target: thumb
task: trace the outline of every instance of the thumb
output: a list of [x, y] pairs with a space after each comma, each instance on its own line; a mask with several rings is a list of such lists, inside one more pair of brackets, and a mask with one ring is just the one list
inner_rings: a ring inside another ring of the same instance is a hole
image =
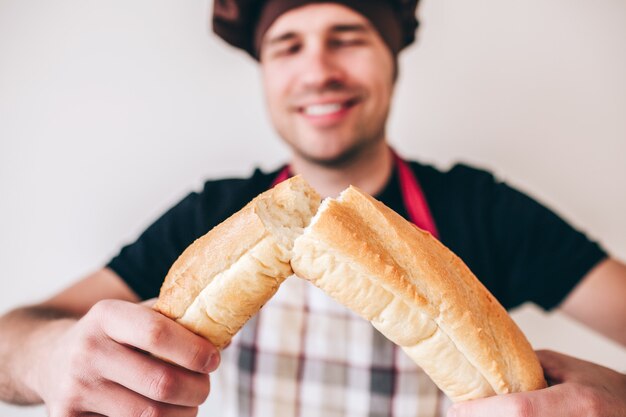
[[153, 297], [155, 298], [148, 299], [143, 301], [137, 304], [151, 308], [153, 308], [157, 301], [157, 297]]
[[536, 352], [539, 360], [544, 371], [545, 376], [549, 383], [554, 384], [566, 381], [575, 381], [579, 379], [575, 377], [580, 370], [589, 368], [590, 363], [584, 361], [558, 352], [547, 350], [539, 350]]
[[448, 411], [447, 417], [495, 417], [512, 416], [539, 417], [549, 415], [552, 417], [569, 417], [576, 416], [573, 401], [565, 401], [567, 388], [562, 385], [558, 385], [545, 389], [536, 391], [501, 395], [454, 404]]

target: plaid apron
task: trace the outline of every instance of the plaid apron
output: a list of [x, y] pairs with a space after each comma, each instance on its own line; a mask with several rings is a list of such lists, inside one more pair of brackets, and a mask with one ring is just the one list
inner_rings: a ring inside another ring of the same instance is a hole
[[[283, 283], [274, 297], [241, 330], [222, 354], [222, 364], [212, 380], [220, 389], [224, 417], [442, 417], [450, 403], [429, 378], [403, 351], [377, 331], [369, 322], [333, 300], [320, 290], [302, 279], [292, 276]], [[394, 157], [404, 203], [412, 222], [438, 236], [436, 228], [420, 186], [408, 164], [391, 151]], [[276, 178], [273, 185], [289, 178], [289, 168], [285, 167]]]

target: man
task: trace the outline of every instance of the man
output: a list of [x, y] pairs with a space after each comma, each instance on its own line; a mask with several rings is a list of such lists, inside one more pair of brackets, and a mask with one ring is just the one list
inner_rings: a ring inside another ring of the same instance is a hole
[[[273, 124], [292, 150], [290, 165], [269, 175], [258, 171], [248, 180], [208, 181], [203, 192], [186, 197], [102, 269], [41, 304], [12, 311], [0, 319], [0, 398], [22, 404], [45, 402], [51, 416], [97, 415], [116, 416], [193, 416], [210, 391], [208, 374], [218, 367], [221, 355], [211, 344], [138, 302], [156, 295], [166, 269], [189, 243], [238, 209], [257, 194], [290, 174], [301, 174], [324, 196], [335, 195], [349, 184], [355, 184], [417, 223], [435, 228], [442, 241], [458, 253], [507, 308], [532, 299], [548, 309], [560, 304], [563, 311], [626, 346], [626, 310], [622, 303], [626, 289], [626, 267], [541, 206], [483, 172], [459, 165], [445, 174], [427, 166], [406, 162], [389, 150], [384, 132], [396, 75], [397, 53], [414, 39], [416, 3], [363, 0], [320, 2], [301, 0], [272, 0], [258, 3], [216, 1], [215, 30], [229, 42], [246, 50], [260, 61], [268, 107]], [[288, 280], [258, 316], [252, 319], [222, 353], [219, 382], [231, 387], [223, 392], [223, 415], [259, 416], [322, 415], [422, 416], [437, 413], [437, 393], [426, 377], [391, 344], [365, 324], [299, 280]], [[552, 352], [540, 352], [540, 359], [552, 387], [540, 391], [499, 396], [451, 407], [448, 416], [621, 416], [626, 408], [626, 376], [596, 365]], [[424, 209], [417, 214], [411, 209], [416, 201]]]

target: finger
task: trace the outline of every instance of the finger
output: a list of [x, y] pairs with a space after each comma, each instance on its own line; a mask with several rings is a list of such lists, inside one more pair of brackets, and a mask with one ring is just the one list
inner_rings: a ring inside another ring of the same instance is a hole
[[537, 350], [536, 353], [542, 365], [550, 365], [556, 367], [562, 368], [569, 367], [572, 359], [573, 361], [575, 358], [555, 351], [549, 350]]
[[565, 381], [567, 374], [567, 367], [563, 360], [557, 352], [546, 350], [538, 350], [536, 353], [544, 372], [544, 375], [549, 385], [555, 385]]
[[118, 417], [148, 415], [165, 415], [169, 417], [191, 417], [196, 416], [198, 411], [197, 407], [186, 407], [161, 403], [151, 400], [131, 391], [126, 388], [112, 382], [106, 382], [98, 389], [92, 390], [88, 398], [86, 398], [82, 408], [87, 412], [101, 414], [105, 416], [114, 416]]
[[547, 416], [554, 417], [577, 417], [576, 411], [580, 411], [572, 400], [567, 401], [567, 385], [558, 385], [547, 389], [529, 392], [501, 395], [454, 404], [448, 411], [447, 417], [543, 417]]
[[210, 383], [208, 375], [189, 371], [185, 369], [162, 361], [146, 354], [121, 345], [115, 344], [106, 355], [99, 355], [94, 364], [104, 379], [115, 382], [150, 399], [165, 403], [186, 406], [199, 406], [207, 399], [210, 389]]
[[117, 342], [135, 347], [195, 372], [209, 373], [215, 370], [219, 363], [219, 352], [210, 342], [188, 330], [179, 324], [157, 312], [145, 307], [126, 302], [114, 300], [107, 300], [96, 305], [97, 310], [94, 314], [99, 315], [101, 328], [109, 337]]
[[598, 366], [596, 365], [558, 352], [547, 350], [540, 350], [536, 352], [547, 379], [555, 383], [561, 383], [566, 381], [575, 382], [585, 382], [578, 376], [581, 369], [588, 369], [593, 366]]
[[593, 363], [585, 360], [568, 355], [558, 352], [550, 350], [537, 350], [536, 353], [541, 363], [549, 366], [561, 368], [574, 369], [578, 369], [582, 366], [587, 366]]
[[148, 299], [143, 301], [138, 304], [144, 306], [151, 308], [156, 304], [157, 300], [157, 299], [155, 296], [154, 298]]

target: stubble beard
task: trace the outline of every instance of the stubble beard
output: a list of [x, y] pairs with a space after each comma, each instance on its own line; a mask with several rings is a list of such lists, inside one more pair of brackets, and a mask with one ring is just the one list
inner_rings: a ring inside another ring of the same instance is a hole
[[[281, 124], [274, 120], [274, 125], [276, 130], [279, 135], [297, 157], [311, 164], [326, 168], [339, 169], [347, 167], [356, 161], [370, 150], [374, 148], [381, 142], [386, 141], [386, 123], [389, 113], [388, 107], [381, 116], [374, 121], [361, 121], [363, 124], [354, 130], [354, 139], [350, 145], [338, 154], [332, 157], [318, 157], [311, 153], [307, 152], [306, 147], [299, 145], [303, 142], [306, 143], [306, 138], [302, 141], [298, 140], [298, 131], [291, 126]], [[368, 93], [362, 89], [357, 87], [347, 88], [342, 82], [325, 86], [318, 90], [306, 91], [299, 96], [292, 100], [294, 104], [303, 101], [309, 93], [316, 96], [335, 91], [348, 91], [350, 96], [360, 97], [363, 102], [368, 98]]]
[[377, 130], [376, 134], [370, 135], [366, 138], [358, 140], [351, 146], [334, 156], [324, 158], [309, 154], [301, 147], [295, 144], [297, 141], [292, 142], [288, 140], [285, 140], [290, 146], [295, 154], [300, 158], [311, 164], [317, 165], [325, 168], [340, 169], [349, 166], [363, 155], [380, 143], [385, 141], [385, 131], [384, 126]]

